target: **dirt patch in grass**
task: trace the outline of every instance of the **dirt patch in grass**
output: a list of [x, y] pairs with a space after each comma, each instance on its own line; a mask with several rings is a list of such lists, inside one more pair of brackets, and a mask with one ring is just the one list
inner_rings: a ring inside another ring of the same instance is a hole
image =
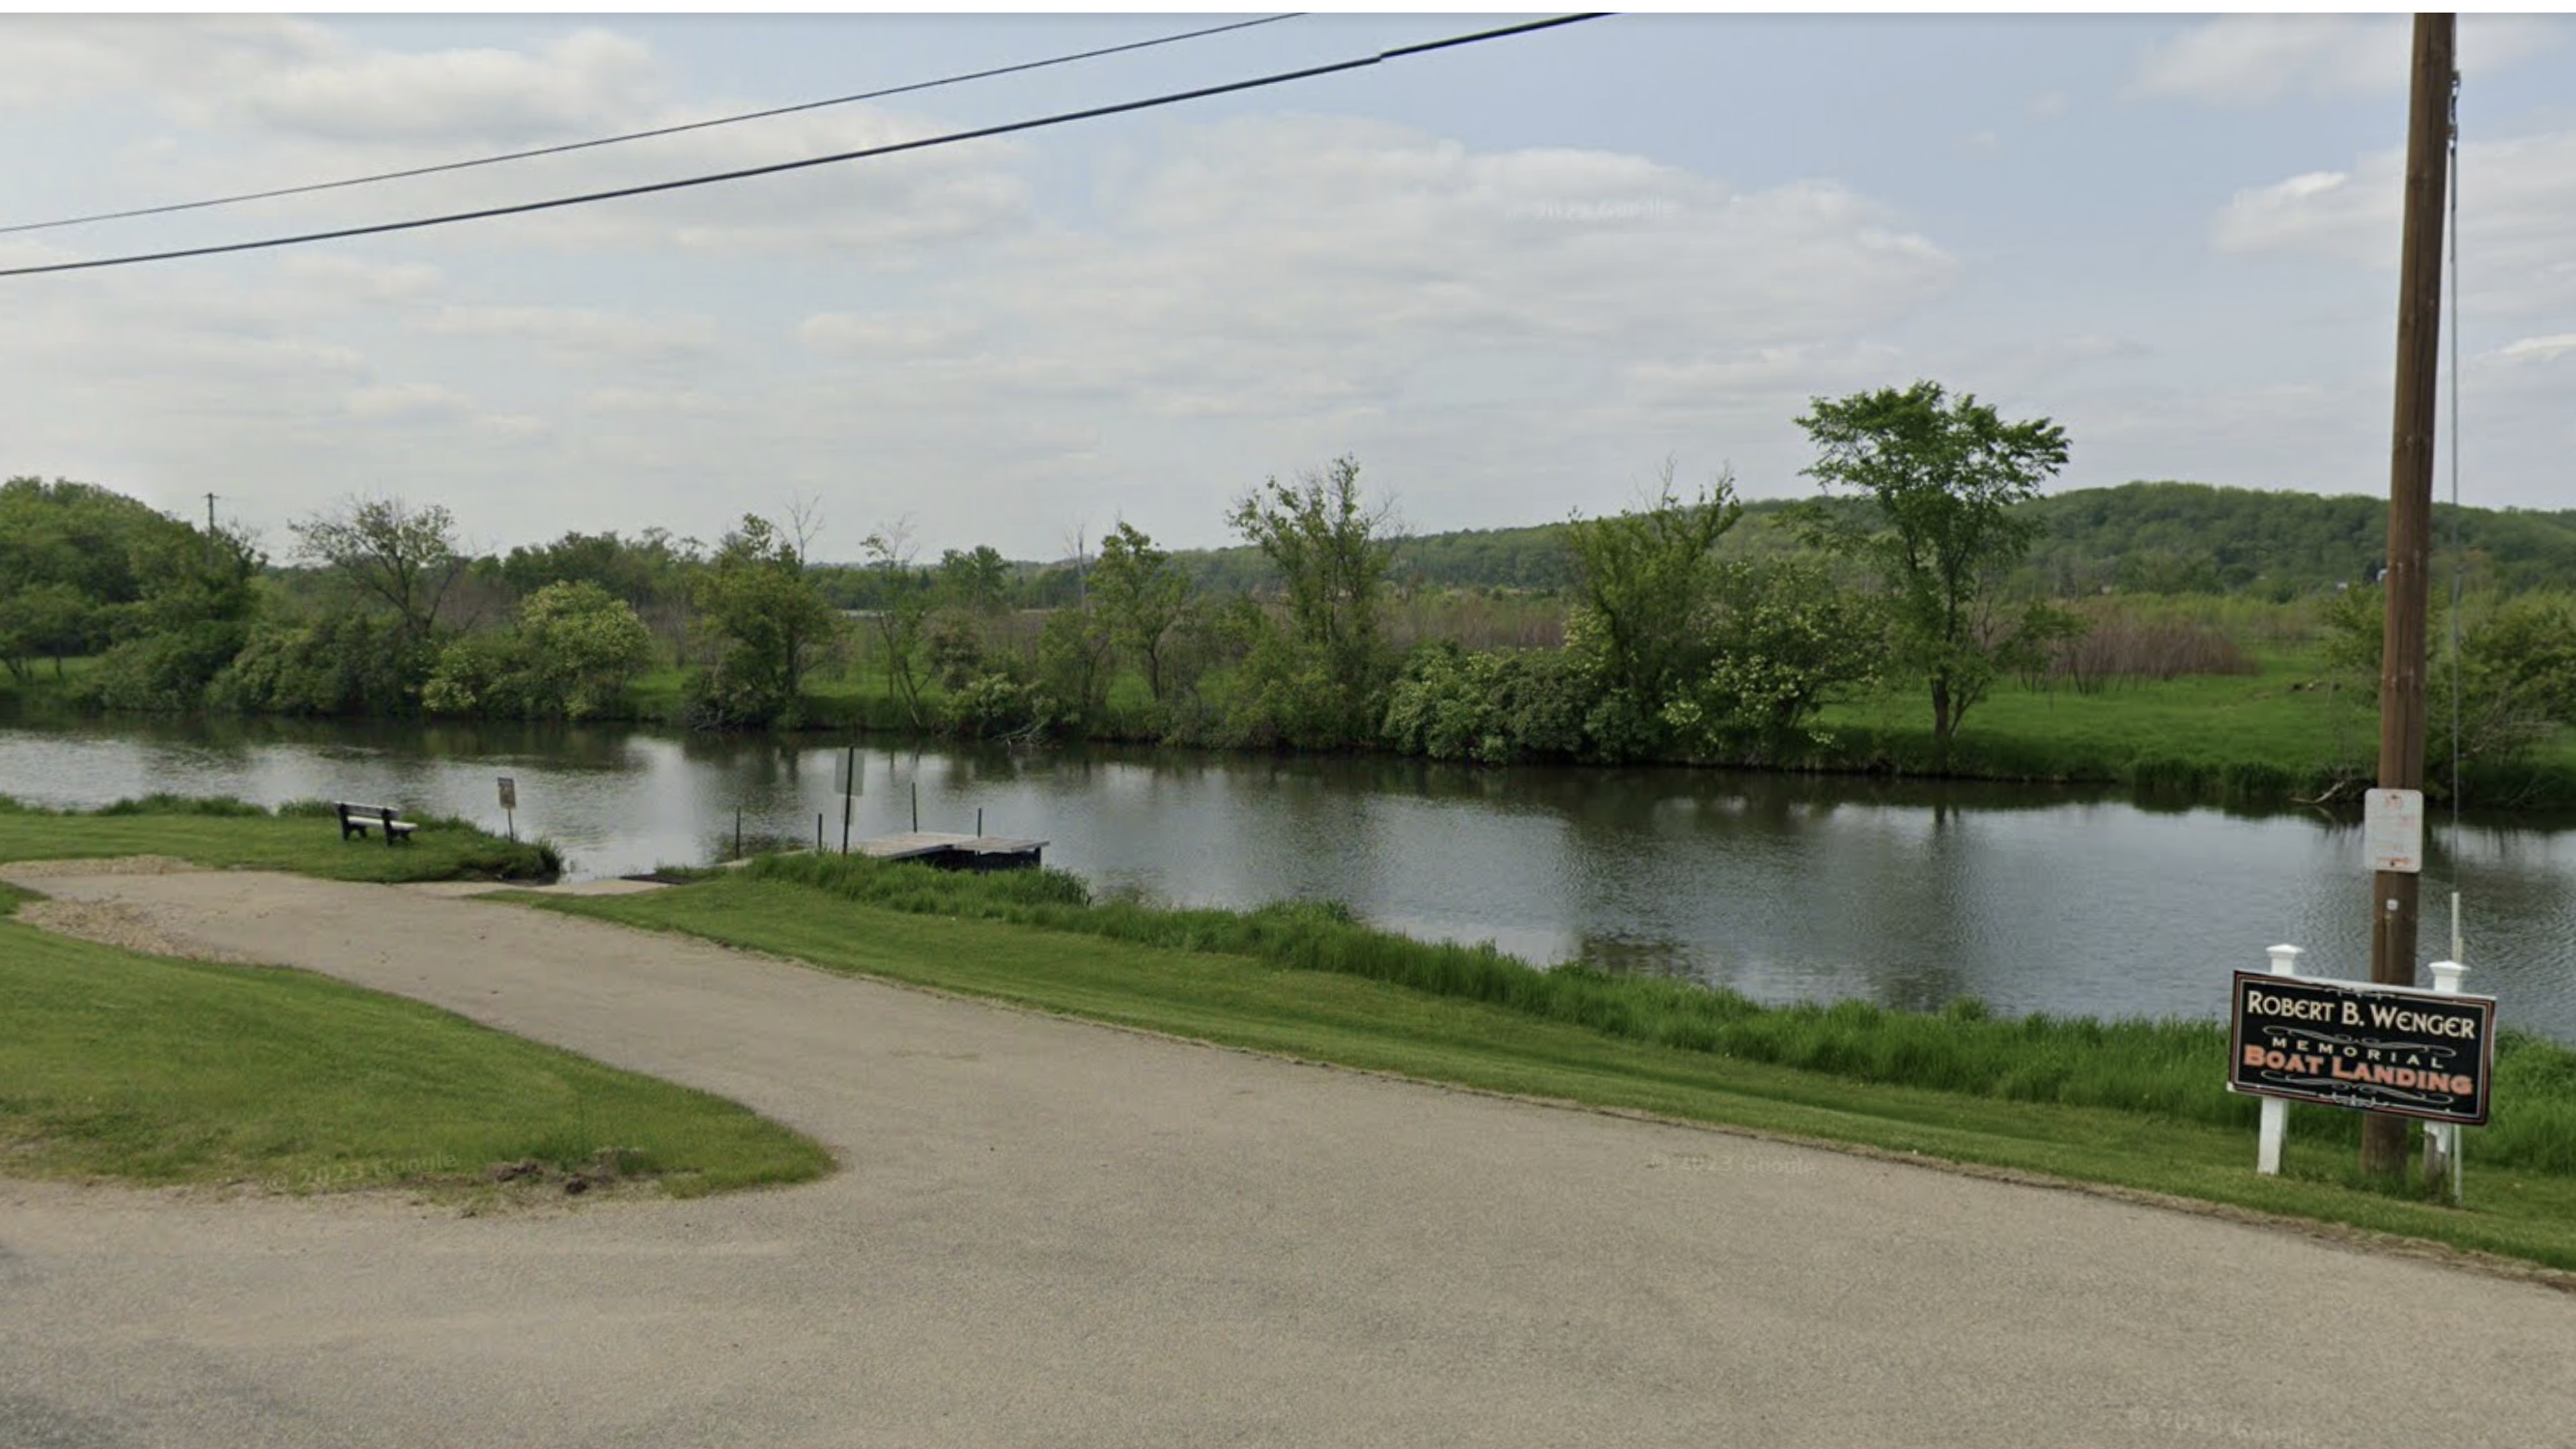
[[256, 964], [249, 958], [192, 937], [162, 922], [153, 911], [121, 903], [37, 899], [21, 905], [15, 914], [20, 922], [61, 935], [141, 953], [239, 964]]
[[163, 875], [198, 872], [206, 868], [178, 858], [156, 855], [139, 855], [115, 858], [39, 860], [13, 862], [6, 866], [5, 874], [20, 878], [38, 878], [72, 876], [136, 875]]

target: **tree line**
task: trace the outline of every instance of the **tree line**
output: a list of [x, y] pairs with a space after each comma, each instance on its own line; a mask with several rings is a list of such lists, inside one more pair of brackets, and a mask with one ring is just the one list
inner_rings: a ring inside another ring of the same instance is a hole
[[[1817, 497], [1747, 506], [1724, 475], [1685, 494], [1668, 463], [1653, 493], [1621, 513], [1550, 526], [1403, 540], [1351, 457], [1244, 491], [1224, 515], [1240, 549], [1176, 554], [1124, 521], [1073, 560], [1038, 567], [981, 547], [924, 558], [902, 526], [870, 532], [853, 563], [810, 558], [820, 519], [804, 504], [779, 521], [750, 514], [711, 546], [655, 530], [577, 534], [492, 557], [467, 557], [446, 509], [358, 498], [294, 522], [284, 567], [235, 530], [200, 527], [91, 485], [16, 478], [0, 488], [0, 660], [22, 684], [70, 657], [95, 656], [68, 687], [99, 708], [580, 720], [622, 714], [647, 676], [670, 681], [670, 717], [699, 729], [861, 724], [971, 737], [1111, 737], [1235, 747], [1378, 748], [1460, 760], [1789, 762], [1826, 743], [1815, 721], [1833, 700], [1892, 686], [1917, 692], [1939, 770], [1964, 722], [2001, 682], [2071, 667], [2097, 620], [2079, 601], [2152, 580], [2168, 592], [2247, 582], [2236, 545], [2189, 551], [2174, 519], [2217, 519], [2277, 544], [2253, 579], [2367, 557], [2358, 539], [2280, 521], [2344, 516], [2344, 502], [2157, 483], [2043, 498], [2070, 445], [2049, 419], [2017, 421], [1929, 381], [1813, 402], [1803, 416]], [[2502, 611], [2481, 606], [2461, 679], [2497, 701], [2495, 720], [2462, 729], [2489, 748], [2526, 749], [2576, 712], [2576, 614], [2537, 595]], [[1561, 626], [1562, 646], [1474, 648], [1443, 638], [1398, 643], [1389, 621], [1400, 596], [1447, 569], [1519, 579]], [[2491, 516], [2487, 569], [2551, 556], [2566, 516]], [[2338, 596], [2333, 659], [2359, 677], [2367, 582]], [[2113, 559], [2079, 563], [2059, 547], [2065, 519], [2133, 546]]]

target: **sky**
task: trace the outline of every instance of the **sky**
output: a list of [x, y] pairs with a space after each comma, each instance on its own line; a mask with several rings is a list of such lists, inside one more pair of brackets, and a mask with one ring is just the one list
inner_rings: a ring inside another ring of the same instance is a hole
[[[2388, 470], [2409, 22], [2402, 16], [1619, 16], [1225, 97], [659, 195], [316, 245], [0, 280], [0, 474], [76, 478], [249, 529], [283, 562], [293, 520], [367, 496], [446, 506], [476, 551], [649, 526], [712, 542], [747, 514], [816, 516], [812, 558], [853, 560], [876, 531], [923, 555], [988, 543], [1017, 559], [1063, 558], [1122, 519], [1174, 548], [1224, 545], [1232, 500], [1354, 455], [1367, 491], [1413, 532], [1538, 524], [1636, 505], [1668, 462], [1684, 492], [1724, 474], [1743, 498], [1810, 496], [1812, 449], [1796, 420], [1812, 400], [1927, 379], [2068, 433], [2059, 491], [2151, 478], [2385, 496]], [[360, 175], [832, 97], [1177, 33], [1233, 17], [592, 16], [0, 18], [0, 227]], [[1079, 64], [505, 165], [148, 218], [0, 234], [0, 268], [155, 251], [417, 217], [857, 149], [1317, 65], [1529, 17], [1320, 14]], [[2576, 19], [2493, 14], [2461, 20], [2459, 421], [2443, 420], [2470, 505], [2576, 507]]]

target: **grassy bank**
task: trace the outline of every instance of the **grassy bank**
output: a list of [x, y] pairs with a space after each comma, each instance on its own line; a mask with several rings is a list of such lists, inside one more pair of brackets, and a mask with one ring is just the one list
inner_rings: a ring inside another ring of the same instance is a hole
[[[14, 919], [27, 894], [0, 885], [0, 1170], [27, 1177], [110, 1178], [150, 1184], [248, 1184], [283, 1192], [400, 1185], [462, 1191], [486, 1182], [495, 1165], [536, 1163], [538, 1182], [648, 1177], [678, 1195], [816, 1178], [831, 1167], [823, 1148], [730, 1102], [497, 1032], [427, 1006], [290, 970], [175, 960], [57, 936]], [[76, 816], [0, 807], [0, 861], [155, 853], [211, 865], [283, 868], [353, 880], [409, 880], [526, 872], [540, 853], [453, 823], [425, 824], [415, 848], [341, 842], [329, 816], [273, 815], [233, 802], [159, 802]]]
[[2470, 1135], [2470, 1211], [2441, 1208], [2357, 1181], [2350, 1114], [2296, 1108], [2287, 1176], [2269, 1180], [2252, 1173], [2252, 1104], [2222, 1091], [2224, 1042], [2208, 1025], [1986, 1020], [1970, 1009], [1927, 1019], [1858, 1005], [1778, 1010], [1668, 982], [1537, 972], [1486, 951], [1413, 942], [1368, 931], [1321, 907], [1169, 912], [1124, 903], [1088, 904], [1060, 876], [959, 876], [869, 862], [778, 858], [684, 890], [635, 897], [547, 900], [547, 908], [688, 933], [868, 974], [1139, 1028], [1469, 1086], [1644, 1111], [2182, 1196], [2432, 1240], [2576, 1270], [2576, 1053], [2520, 1037], [2502, 1055], [2496, 1127]]
[[[2376, 703], [2339, 692], [2312, 639], [2258, 637], [2293, 630], [2290, 622], [2237, 622], [2249, 639], [2254, 672], [2121, 680], [2089, 693], [2062, 682], [2043, 688], [2008, 680], [1972, 711], [1953, 745], [1946, 774], [1957, 778], [2117, 785], [2151, 802], [2277, 808], [2376, 775]], [[1780, 764], [1804, 772], [1931, 776], [1934, 753], [1928, 706], [1919, 688], [1890, 688], [1826, 708], [1817, 723], [1830, 742], [1794, 752]], [[929, 738], [888, 689], [883, 668], [864, 660], [810, 676], [800, 696], [801, 731], [811, 735]], [[2470, 765], [2468, 801], [2485, 810], [2576, 811], [2576, 730], [2561, 729], [2528, 758], [2507, 766]], [[684, 671], [667, 664], [638, 678], [603, 721], [672, 727], [680, 719]], [[1093, 735], [1103, 741], [1150, 742], [1158, 737], [1158, 716], [1139, 673], [1126, 668], [1112, 681], [1107, 714]], [[63, 705], [64, 689], [41, 674], [22, 700], [0, 681], [0, 707], [40, 713]], [[944, 690], [925, 682], [923, 712], [936, 719], [945, 704]], [[88, 662], [75, 660], [75, 681]]]
[[[2126, 683], [2090, 695], [2062, 685], [2041, 690], [2009, 682], [1971, 712], [1953, 747], [1949, 773], [1969, 778], [2112, 783], [2149, 796], [2262, 806], [2315, 797], [2338, 782], [2376, 777], [2377, 703], [2339, 694], [2313, 647], [2256, 650], [2257, 672]], [[1911, 775], [1930, 773], [1933, 754], [1928, 705], [1920, 690], [1889, 690], [1826, 710], [1819, 722], [1833, 742], [1797, 761], [1804, 768]], [[2576, 809], [2576, 732], [2562, 730], [2526, 762], [2467, 770], [2470, 800], [2493, 808]]]
[[271, 810], [241, 801], [157, 795], [88, 811], [40, 809], [0, 795], [0, 861], [161, 855], [206, 866], [275, 869], [352, 881], [393, 882], [458, 879], [543, 880], [561, 872], [561, 855], [546, 841], [509, 841], [461, 820], [424, 815], [409, 844], [390, 847], [377, 837], [343, 842], [332, 806], [312, 801]]

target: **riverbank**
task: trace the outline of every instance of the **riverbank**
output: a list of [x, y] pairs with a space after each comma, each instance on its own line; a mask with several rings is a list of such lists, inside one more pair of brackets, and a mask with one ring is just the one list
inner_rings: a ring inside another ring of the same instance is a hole
[[[2296, 1106], [2285, 1177], [2252, 1173], [2254, 1104], [2224, 1092], [2224, 1037], [2207, 1023], [1991, 1018], [1971, 1002], [1928, 1016], [1858, 1004], [1769, 1008], [1699, 986], [1565, 969], [1541, 972], [1489, 949], [1421, 942], [1359, 926], [1342, 909], [1313, 903], [1245, 912], [1158, 909], [1127, 900], [1095, 901], [1081, 883], [1056, 871], [973, 876], [840, 857], [771, 856], [682, 888], [621, 897], [523, 896], [549, 910], [687, 934], [818, 965], [1143, 1030], [1464, 1086], [2044, 1176], [2447, 1244], [2576, 1271], [2576, 1051], [2511, 1035], [2498, 1056], [2495, 1124], [2469, 1138], [2469, 1209], [2445, 1209], [2357, 1178], [2352, 1115]], [[62, 1024], [51, 1037], [92, 1053], [37, 1095], [14, 1083], [8, 1097], [54, 1104], [13, 1127], [20, 1140], [51, 1140], [69, 1123], [103, 1143], [80, 1170], [146, 1176], [171, 1159], [168, 1141], [239, 1141], [204, 1170], [239, 1175], [258, 1143], [292, 1142], [316, 1161], [407, 1162], [395, 1143], [347, 1135], [337, 1120], [252, 1131], [273, 1094], [308, 1096], [327, 1084], [386, 1085], [327, 1044], [341, 1006], [280, 1012], [253, 996], [257, 970], [188, 967], [48, 937], [46, 949], [9, 952], [20, 994]], [[279, 864], [278, 818], [202, 806], [191, 814], [0, 815], [0, 860], [102, 847], [139, 828], [209, 864]], [[84, 971], [137, 982], [154, 1057], [182, 1064], [156, 1088], [108, 1110], [71, 1109], [113, 1086], [125, 1046], [75, 1023]], [[206, 1053], [239, 1055], [243, 1011], [309, 1024], [249, 1054], [286, 1065], [292, 1081], [244, 1080], [230, 1092], [178, 1093]], [[413, 1063], [391, 1077], [413, 1089], [453, 1090], [458, 1072], [495, 1073], [441, 1045], [404, 1055], [412, 1020], [396, 1012], [361, 1031], [361, 1058]], [[428, 856], [311, 839], [312, 820], [289, 816], [306, 866], [327, 874]], [[247, 1006], [208, 1014], [201, 999], [227, 990]], [[38, 938], [29, 925], [0, 919], [13, 944]], [[421, 1120], [378, 1105], [379, 1121]]]
[[[80, 882], [81, 897], [152, 911], [217, 944], [267, 951], [630, 1069], [719, 1091], [828, 1144], [848, 1168], [795, 1190], [472, 1219], [387, 1196], [252, 1201], [0, 1182], [11, 1312], [0, 1319], [12, 1441], [98, 1441], [102, 1422], [180, 1443], [508, 1443], [550, 1424], [605, 1442], [824, 1449], [863, 1431], [898, 1444], [1249, 1442], [1702, 1445], [2155, 1444], [2279, 1436], [2282, 1383], [2359, 1383], [2384, 1370], [2384, 1334], [2291, 1333], [2247, 1304], [2296, 1304], [2322, 1325], [2402, 1324], [2414, 1340], [2485, 1366], [2495, 1391], [2302, 1403], [2296, 1427], [2321, 1443], [2442, 1442], [2468, 1414], [2495, 1443], [2548, 1444], [2576, 1407], [2576, 1299], [2549, 1270], [2399, 1246], [2349, 1232], [1990, 1172], [1933, 1171], [1906, 1155], [1828, 1151], [1624, 1111], [1585, 1111], [1141, 1034], [508, 904], [301, 878], [204, 873]], [[887, 915], [888, 952], [1023, 973], [1109, 978], [1224, 962], [1016, 928]], [[1371, 982], [1277, 972], [1291, 1008], [1343, 987], [1360, 1014], [1408, 1003]], [[388, 933], [379, 956], [339, 950], [353, 919]], [[1408, 1045], [1463, 1050], [1442, 1012]], [[2023, 1135], [2036, 1142], [2087, 1130], [2047, 1111]], [[1518, 1060], [1568, 1062], [1566, 1044], [1538, 1042]]]
[[[1973, 711], [1952, 744], [1947, 770], [1936, 772], [1927, 707], [1917, 690], [1886, 689], [1825, 708], [1817, 722], [1823, 739], [1766, 762], [1661, 760], [1668, 767], [1711, 765], [1809, 774], [2103, 786], [2124, 790], [2142, 803], [2272, 810], [2310, 801], [2349, 805], [2376, 774], [2376, 702], [2357, 700], [2339, 686], [2310, 647], [2256, 649], [2254, 672], [2118, 682], [2096, 692], [2007, 681]], [[800, 697], [798, 728], [774, 731], [781, 739], [927, 743], [950, 738], [916, 724], [879, 675], [860, 670], [813, 680]], [[2482, 811], [2546, 814], [2576, 811], [2576, 731], [2560, 729], [2528, 757], [2506, 765], [2468, 765], [2469, 802]], [[666, 666], [630, 685], [618, 707], [588, 722], [673, 729], [681, 714], [683, 672]], [[1092, 744], [1156, 744], [1165, 733], [1140, 677], [1120, 676]], [[75, 660], [64, 682], [40, 675], [23, 688], [0, 678], [0, 708], [32, 722], [78, 714], [68, 700], [89, 661]], [[935, 719], [946, 696], [932, 683], [925, 686], [924, 710]]]
[[1987, 1019], [1972, 1006], [1926, 1017], [1863, 1006], [1768, 1008], [1680, 983], [1534, 970], [1488, 950], [1421, 943], [1359, 927], [1330, 907], [1282, 907], [1259, 912], [1173, 911], [1088, 899], [1078, 883], [1052, 873], [973, 877], [856, 860], [777, 856], [682, 889], [639, 896], [542, 902], [547, 909], [687, 934], [819, 965], [1139, 1029], [1486, 1090], [1666, 1116], [2140, 1192], [2414, 1238], [2576, 1270], [2576, 1052], [2520, 1036], [2499, 1055], [2496, 1125], [2470, 1137], [2470, 1209], [2443, 1208], [2359, 1179], [2355, 1116], [2296, 1106], [2285, 1176], [2265, 1179], [2252, 1172], [2254, 1103], [2224, 1092], [2224, 1035], [2206, 1024]]
[[463, 820], [423, 813], [414, 818], [419, 828], [403, 846], [389, 846], [371, 834], [365, 841], [343, 841], [333, 804], [319, 801], [290, 802], [272, 809], [240, 800], [155, 794], [93, 809], [45, 809], [0, 794], [0, 861], [162, 856], [216, 868], [261, 868], [296, 871], [336, 879], [387, 883], [450, 880], [545, 881], [560, 875], [564, 864], [561, 852], [549, 841], [504, 839]]

